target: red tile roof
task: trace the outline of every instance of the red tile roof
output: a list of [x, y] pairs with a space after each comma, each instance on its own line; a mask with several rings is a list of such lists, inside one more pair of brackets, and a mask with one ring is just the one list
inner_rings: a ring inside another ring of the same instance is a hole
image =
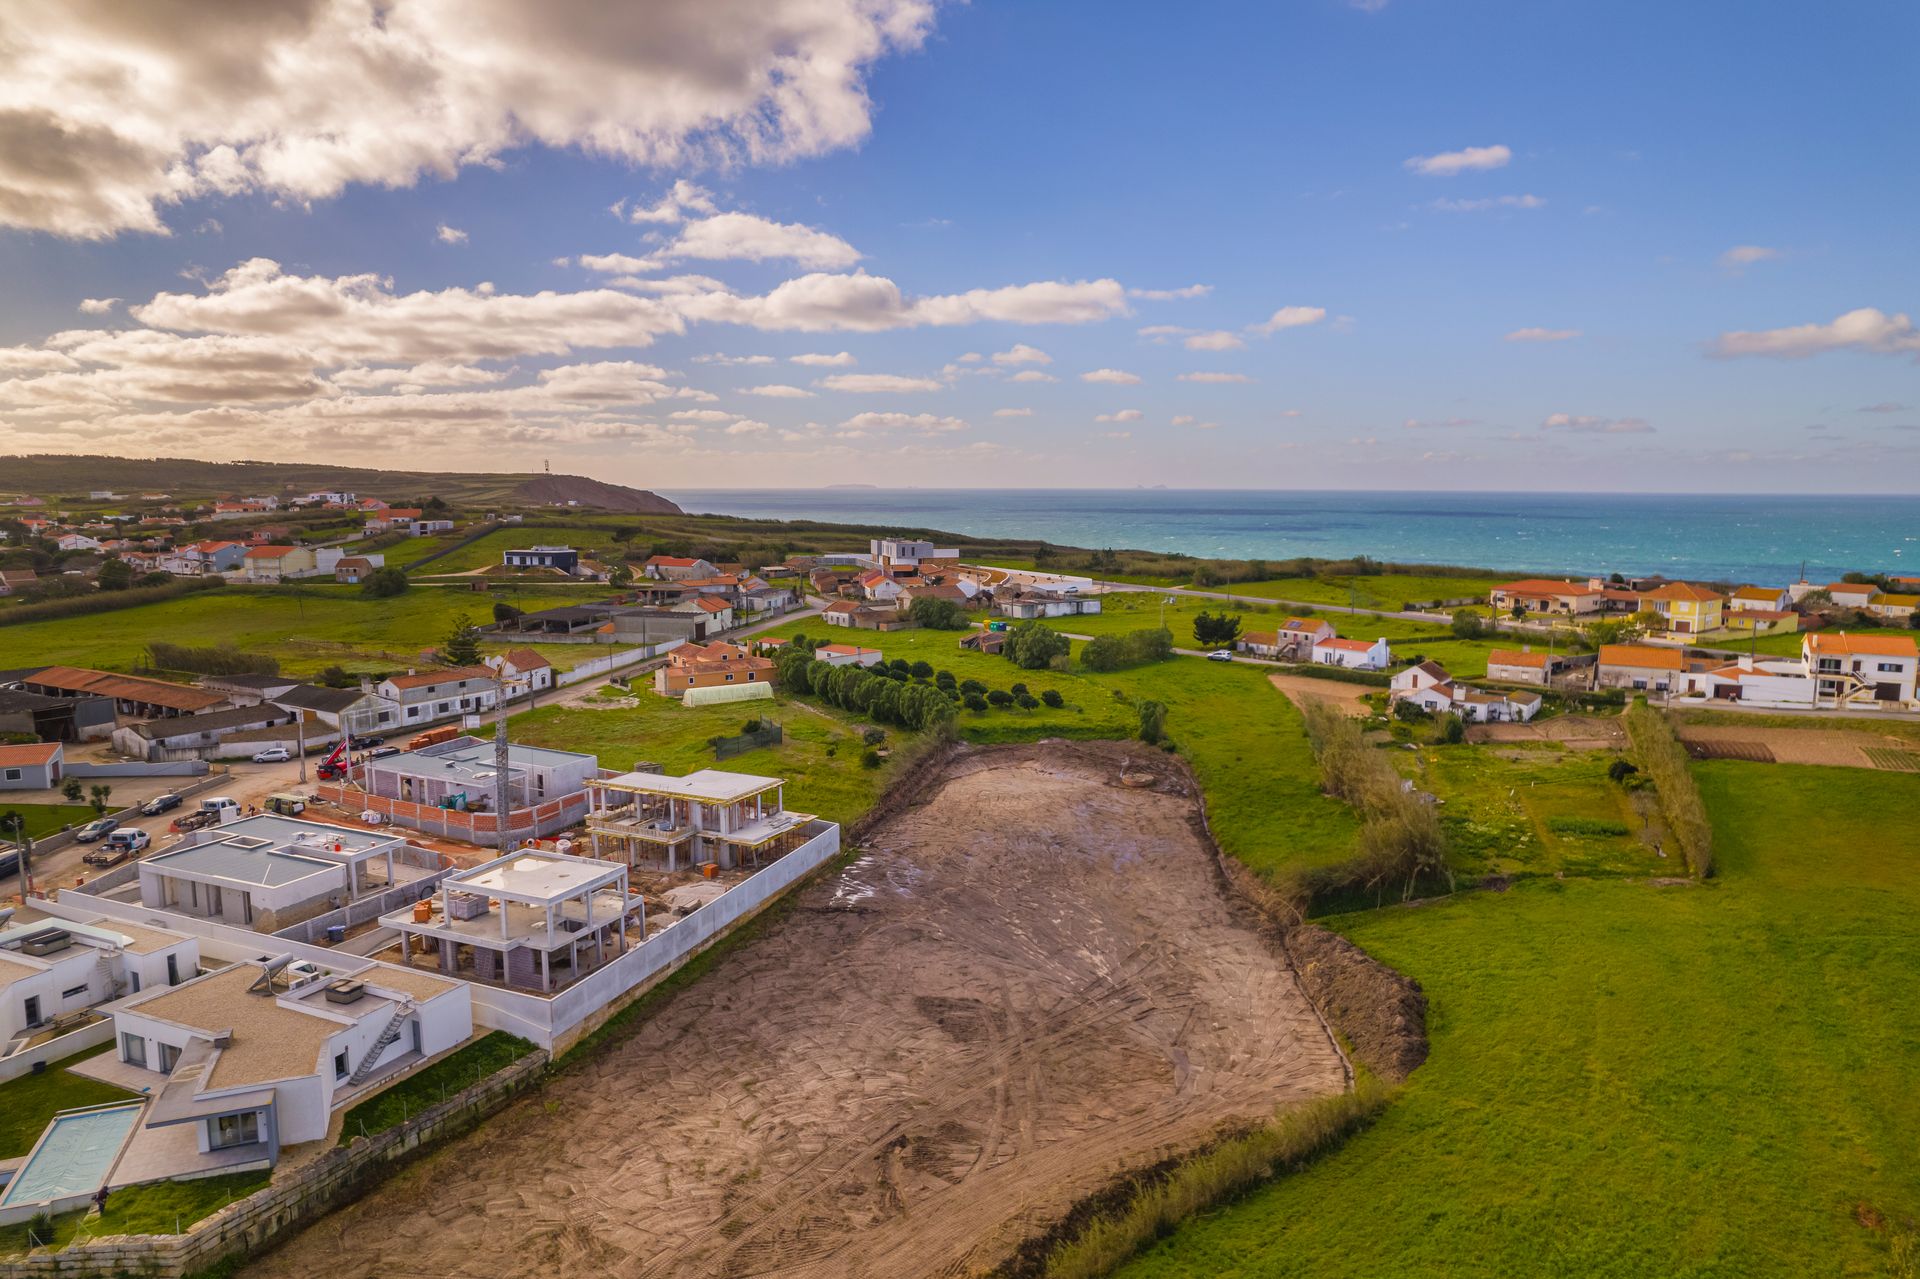
[[1508, 594], [1531, 595], [1561, 595], [1588, 596], [1600, 593], [1597, 589], [1585, 584], [1547, 579], [1523, 579], [1492, 588]]
[[1633, 668], [1681, 671], [1686, 669], [1685, 654], [1681, 649], [1633, 645], [1601, 645], [1598, 660], [1601, 666], [1619, 666]]
[[1920, 648], [1912, 637], [1901, 635], [1860, 635], [1842, 632], [1815, 632], [1806, 636], [1805, 643], [1808, 650], [1816, 654], [1905, 657], [1912, 658], [1920, 654]]
[[1487, 656], [1487, 665], [1492, 666], [1518, 666], [1545, 669], [1548, 664], [1548, 655], [1544, 653], [1537, 653], [1525, 651], [1496, 649], [1489, 652]]
[[466, 667], [433, 670], [389, 677], [389, 681], [397, 690], [431, 686], [471, 679], [493, 680], [497, 677], [492, 669], [484, 666], [470, 666]]
[[63, 750], [60, 742], [13, 745], [0, 745], [0, 766], [18, 767], [45, 765]]

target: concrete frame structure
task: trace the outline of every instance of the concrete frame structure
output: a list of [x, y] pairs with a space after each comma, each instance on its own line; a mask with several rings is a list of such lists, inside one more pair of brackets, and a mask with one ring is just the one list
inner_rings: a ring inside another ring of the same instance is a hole
[[758, 861], [770, 849], [777, 855], [803, 836], [814, 815], [785, 811], [783, 804], [784, 779], [704, 768], [679, 778], [657, 773], [632, 772], [591, 782], [587, 827], [595, 858], [611, 854], [624, 865], [671, 870], [712, 862], [725, 869], [735, 866], [743, 853]]
[[[492, 742], [464, 736], [400, 754], [366, 761], [360, 769], [360, 787], [369, 794], [421, 804], [491, 809], [496, 786], [495, 747]], [[581, 793], [600, 772], [597, 757], [589, 754], [509, 744], [507, 790], [510, 809], [522, 808]], [[462, 794], [470, 798], [464, 805], [454, 803]]]
[[[442, 880], [436, 897], [380, 917], [380, 924], [400, 932], [400, 964], [411, 968], [416, 944], [424, 954], [437, 953], [439, 970], [447, 977], [463, 977], [459, 948], [466, 947], [471, 955], [471, 979], [551, 994], [557, 957], [566, 952], [567, 984], [610, 962], [628, 950], [627, 917], [638, 911], [638, 933], [645, 938], [644, 900], [630, 893], [627, 865], [535, 850], [520, 850]], [[583, 948], [591, 942], [592, 965], [582, 969]]]
[[[399, 883], [396, 854], [410, 846], [403, 837], [266, 814], [187, 834], [177, 846], [139, 863], [140, 898], [144, 906], [270, 933]], [[374, 880], [370, 868], [378, 862], [384, 869], [384, 880]]]

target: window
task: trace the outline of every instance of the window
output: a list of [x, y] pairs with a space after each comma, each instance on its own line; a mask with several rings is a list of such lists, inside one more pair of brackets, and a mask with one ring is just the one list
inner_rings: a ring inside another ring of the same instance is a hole
[[181, 1052], [180, 1048], [170, 1044], [161, 1043], [159, 1047], [158, 1061], [160, 1070], [164, 1073], [171, 1074], [178, 1061]]
[[62, 991], [62, 999], [71, 999], [87, 996], [90, 987], [84, 984], [83, 985]]
[[4, 773], [5, 780], [12, 781], [17, 781], [22, 779], [23, 773], [21, 769], [17, 768], [7, 768]]
[[336, 1079], [345, 1078], [349, 1072], [349, 1060], [347, 1051], [343, 1050], [334, 1055], [334, 1070]]
[[166, 958], [167, 981], [169, 986], [178, 984], [179, 980], [178, 955], [174, 953], [169, 953]]
[[259, 1142], [259, 1112], [251, 1111], [239, 1114], [219, 1116], [209, 1120], [209, 1149], [218, 1150]]
[[147, 1064], [147, 1041], [142, 1037], [131, 1033], [123, 1032], [120, 1037], [121, 1049], [121, 1060], [126, 1063], [144, 1068]]
[[131, 993], [137, 993], [141, 990], [142, 982], [140, 973], [136, 970], [129, 970], [129, 977], [131, 985]]
[[1882, 662], [1877, 665], [1877, 670], [1882, 673], [1889, 673], [1898, 674], [1903, 672], [1903, 664], [1895, 662]]

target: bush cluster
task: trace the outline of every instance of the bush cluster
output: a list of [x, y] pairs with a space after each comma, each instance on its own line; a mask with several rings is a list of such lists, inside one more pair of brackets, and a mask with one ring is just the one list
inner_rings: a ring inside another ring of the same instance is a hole
[[1646, 776], [1650, 777], [1659, 796], [1663, 816], [1685, 856], [1690, 873], [1700, 879], [1712, 873], [1712, 830], [1704, 802], [1691, 775], [1689, 757], [1665, 717], [1642, 700], [1627, 710], [1626, 725], [1633, 752]]
[[951, 698], [932, 683], [914, 683], [907, 670], [890, 667], [864, 668], [856, 665], [836, 666], [814, 659], [808, 650], [792, 648], [777, 659], [780, 685], [793, 695], [813, 695], [841, 709], [863, 715], [879, 723], [889, 723], [913, 730], [930, 728], [953, 719], [956, 712]]
[[244, 653], [227, 646], [209, 647], [191, 647], [155, 640], [148, 645], [149, 663], [155, 669], [218, 675], [244, 674], [279, 675], [279, 660], [267, 655]]
[[204, 578], [176, 578], [165, 584], [105, 592], [89, 591], [85, 594], [22, 604], [0, 611], [0, 626], [15, 625], [38, 621], [69, 618], [170, 600], [209, 589], [217, 589], [226, 586], [225, 578], [215, 576]]
[[1357, 858], [1334, 870], [1332, 881], [1316, 886], [1322, 889], [1363, 888], [1380, 895], [1388, 884], [1401, 883], [1403, 899], [1411, 897], [1422, 875], [1441, 877], [1452, 883], [1441, 825], [1433, 806], [1406, 784], [1385, 754], [1368, 744], [1357, 721], [1332, 704], [1314, 699], [1301, 708], [1326, 793], [1351, 804], [1361, 819]]
[[1170, 631], [1163, 628], [1135, 630], [1120, 636], [1100, 636], [1088, 642], [1081, 651], [1081, 663], [1087, 670], [1104, 673], [1168, 659], [1173, 655], [1173, 639]]

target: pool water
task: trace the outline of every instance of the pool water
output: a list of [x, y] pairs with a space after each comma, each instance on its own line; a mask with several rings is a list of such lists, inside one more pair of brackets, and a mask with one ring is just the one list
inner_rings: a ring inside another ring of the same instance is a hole
[[37, 1203], [91, 1193], [103, 1184], [127, 1138], [139, 1120], [144, 1105], [138, 1102], [56, 1114], [28, 1159], [0, 1197], [0, 1207]]

